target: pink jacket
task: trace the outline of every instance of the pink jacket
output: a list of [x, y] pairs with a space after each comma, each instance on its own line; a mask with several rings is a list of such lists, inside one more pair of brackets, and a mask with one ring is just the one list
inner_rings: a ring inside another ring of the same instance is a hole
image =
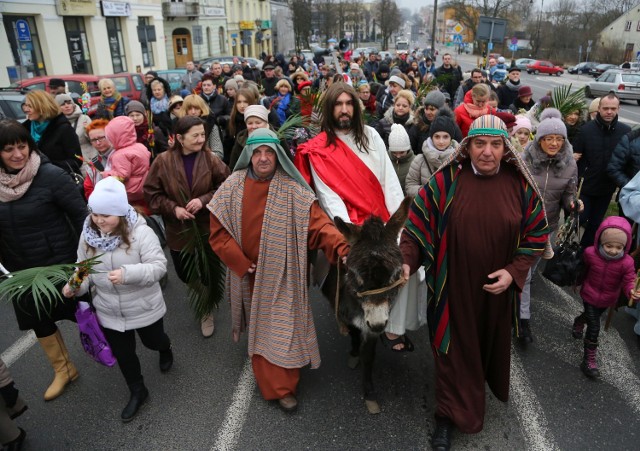
[[[631, 228], [629, 224], [624, 218], [617, 216], [612, 216], [605, 219], [596, 232], [594, 244], [585, 249], [583, 256], [585, 267], [585, 276], [581, 291], [581, 296], [584, 301], [596, 307], [602, 308], [616, 305], [621, 289], [626, 297], [634, 287], [635, 271], [633, 258], [628, 255], [631, 244]], [[619, 228], [627, 234], [627, 242], [625, 248], [625, 254], [622, 259], [613, 261], [604, 259], [600, 254], [598, 248], [603, 230], [612, 227]]]
[[115, 150], [111, 156], [111, 170], [104, 173], [104, 177], [111, 176], [122, 177], [127, 192], [129, 203], [139, 203], [144, 201], [143, 188], [144, 182], [149, 171], [151, 154], [146, 147], [142, 144], [137, 143], [137, 138], [134, 123], [131, 119], [125, 116], [118, 116], [110, 121], [105, 128], [105, 134], [107, 138], [113, 146]]

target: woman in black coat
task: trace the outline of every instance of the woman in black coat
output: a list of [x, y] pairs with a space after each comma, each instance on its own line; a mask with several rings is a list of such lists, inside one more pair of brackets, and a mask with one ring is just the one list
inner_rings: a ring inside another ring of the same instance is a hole
[[27, 120], [22, 124], [28, 131], [39, 149], [52, 163], [68, 172], [80, 173], [81, 160], [77, 158], [82, 156], [80, 143], [76, 132], [60, 109], [53, 96], [43, 90], [35, 90], [27, 93], [24, 104]]
[[161, 129], [166, 137], [174, 135], [172, 129], [173, 123], [169, 109], [171, 90], [169, 83], [162, 78], [156, 77], [148, 84], [146, 90], [149, 101], [149, 108], [151, 112], [153, 124]]
[[[38, 151], [31, 135], [21, 124], [12, 120], [1, 120], [0, 125], [0, 261], [10, 272], [35, 267], [76, 262], [78, 241], [87, 212], [86, 204], [69, 174], [51, 163], [49, 159]], [[78, 377], [78, 372], [71, 361], [61, 334], [54, 321], [74, 318], [75, 301], [61, 299], [44, 311], [37, 312], [34, 300], [30, 294], [21, 298], [12, 300], [18, 324], [20, 330], [33, 330], [55, 371], [55, 377], [44, 396], [45, 400], [51, 400], [61, 395], [66, 385]]]

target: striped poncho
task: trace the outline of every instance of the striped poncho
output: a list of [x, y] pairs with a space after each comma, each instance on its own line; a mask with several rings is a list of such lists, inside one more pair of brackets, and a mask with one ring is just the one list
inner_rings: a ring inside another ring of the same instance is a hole
[[[453, 161], [434, 175], [426, 185], [421, 188], [414, 200], [405, 227], [405, 232], [418, 243], [425, 267], [428, 292], [427, 315], [432, 345], [437, 354], [447, 354], [450, 342], [450, 332], [448, 294], [448, 274], [447, 226], [452, 204], [455, 198], [458, 177], [462, 168], [461, 161]], [[536, 192], [536, 187], [528, 182], [525, 177], [520, 176], [523, 217], [514, 258], [520, 255], [534, 256], [542, 254], [548, 237], [548, 228], [541, 199]], [[513, 312], [516, 319], [519, 311], [519, 302], [513, 302]], [[515, 299], [515, 290], [511, 290]]]

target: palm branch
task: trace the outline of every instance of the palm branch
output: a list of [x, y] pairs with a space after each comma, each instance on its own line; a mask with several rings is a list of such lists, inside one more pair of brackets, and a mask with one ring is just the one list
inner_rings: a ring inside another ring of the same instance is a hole
[[307, 128], [309, 120], [300, 114], [298, 113], [288, 117], [284, 123], [279, 127], [276, 133], [279, 139], [284, 139], [288, 141], [292, 140], [298, 128]]
[[197, 319], [201, 320], [211, 313], [213, 309], [217, 307], [225, 292], [225, 275], [226, 269], [218, 257], [213, 251], [208, 242], [208, 234], [201, 231], [195, 220], [189, 220], [187, 229], [182, 232], [187, 239], [187, 243], [180, 252], [186, 276], [189, 303]]
[[430, 91], [437, 89], [438, 82], [434, 79], [432, 79], [427, 83], [423, 83], [419, 85], [416, 95], [415, 100], [415, 108], [422, 106], [422, 101]]
[[100, 263], [101, 254], [78, 263], [50, 265], [45, 267], [36, 267], [7, 273], [0, 276], [0, 296], [9, 301], [17, 301], [30, 294], [33, 299], [37, 315], [41, 318], [41, 312], [50, 312], [57, 303], [63, 300], [60, 287], [67, 282], [76, 289], [88, 275], [94, 273], [93, 267]]
[[571, 91], [572, 84], [567, 85], [561, 85], [554, 88], [551, 95], [553, 107], [559, 110], [563, 117], [575, 111], [582, 112], [585, 107], [585, 89], [582, 87], [572, 92]]

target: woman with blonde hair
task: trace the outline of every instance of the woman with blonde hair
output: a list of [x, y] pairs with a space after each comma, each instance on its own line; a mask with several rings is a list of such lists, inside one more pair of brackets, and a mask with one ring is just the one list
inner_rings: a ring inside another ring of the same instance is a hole
[[221, 136], [219, 127], [216, 125], [214, 116], [210, 110], [207, 104], [201, 96], [193, 94], [190, 94], [184, 98], [181, 110], [184, 116], [190, 116], [199, 117], [205, 122], [205, 135], [206, 139], [205, 146], [221, 159], [223, 159], [224, 155]]
[[398, 124], [403, 125], [408, 132], [414, 121], [414, 117], [412, 108], [415, 101], [415, 97], [412, 91], [404, 89], [400, 90], [393, 101], [393, 106], [386, 111], [382, 119], [380, 119], [374, 127], [382, 138], [387, 148], [389, 147], [389, 136], [392, 124]]
[[81, 160], [77, 158], [82, 156], [81, 147], [77, 134], [63, 113], [51, 94], [41, 90], [34, 90], [27, 93], [23, 106], [28, 119], [22, 124], [30, 133], [41, 153], [45, 155], [52, 163], [70, 173], [80, 173]]
[[298, 98], [292, 94], [292, 87], [290, 83], [287, 79], [280, 79], [275, 87], [277, 94], [267, 99], [267, 103], [269, 107], [269, 110], [277, 112], [278, 118], [278, 126], [280, 126], [291, 116], [300, 112], [300, 103]]
[[127, 97], [123, 97], [118, 91], [112, 79], [105, 78], [98, 81], [98, 88], [100, 89], [101, 95], [94, 118], [101, 118], [110, 120], [116, 117], [125, 115], [125, 108], [129, 100]]

